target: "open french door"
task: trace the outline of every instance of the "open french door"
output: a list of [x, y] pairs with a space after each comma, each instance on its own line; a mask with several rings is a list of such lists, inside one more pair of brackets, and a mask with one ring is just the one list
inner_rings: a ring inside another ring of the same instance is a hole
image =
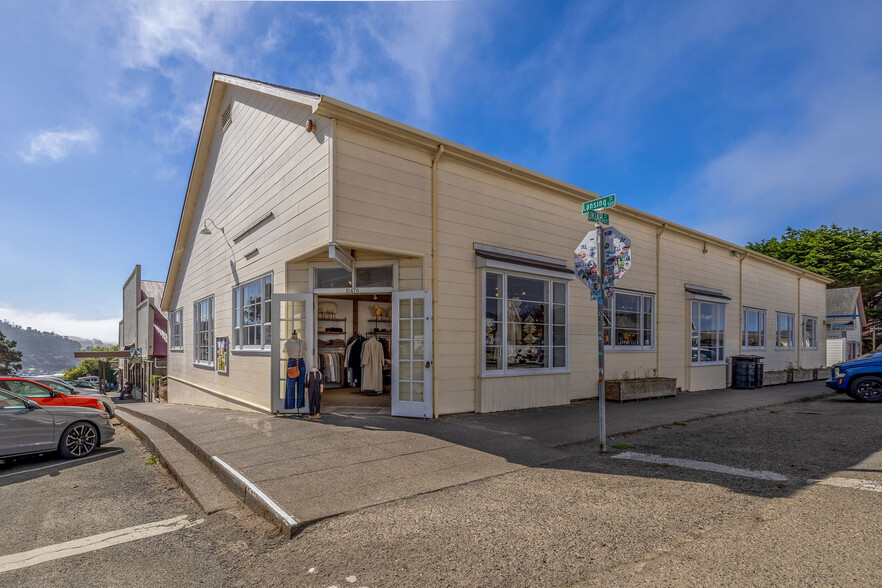
[[421, 292], [393, 292], [392, 297], [393, 322], [392, 359], [392, 395], [391, 412], [393, 416], [424, 418], [433, 418], [432, 405], [432, 293], [428, 291]]
[[304, 407], [285, 410], [285, 401], [287, 373], [287, 358], [283, 352], [284, 343], [295, 329], [298, 333], [299, 338], [307, 342], [308, 347], [305, 359], [307, 368], [313, 364], [314, 349], [312, 344], [313, 322], [313, 294], [281, 294], [273, 293], [272, 304], [272, 319], [271, 323], [272, 335], [271, 353], [272, 357], [271, 380], [271, 411], [275, 414], [289, 414], [308, 413], [308, 405], [304, 395]]

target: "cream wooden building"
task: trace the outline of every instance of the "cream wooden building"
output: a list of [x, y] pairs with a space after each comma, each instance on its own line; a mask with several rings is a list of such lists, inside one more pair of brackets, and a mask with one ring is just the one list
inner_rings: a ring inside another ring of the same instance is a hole
[[[325, 96], [223, 74], [214, 74], [168, 274], [162, 309], [171, 314], [170, 331], [183, 333], [169, 344], [169, 399], [173, 402], [283, 412], [285, 362], [279, 345], [294, 327], [306, 341], [314, 362], [318, 345], [340, 344], [358, 330], [384, 337], [391, 345], [389, 382], [392, 414], [417, 417], [556, 405], [597, 395], [597, 309], [584, 285], [573, 277], [573, 251], [591, 227], [581, 214], [581, 203], [598, 195]], [[765, 371], [825, 365], [825, 348], [817, 342], [825, 313], [825, 278], [621, 204], [610, 210], [611, 224], [631, 238], [633, 264], [618, 285], [607, 328], [607, 378], [669, 376], [685, 391], [726, 387], [729, 357], [746, 352], [765, 356]], [[217, 368], [215, 341], [228, 337], [230, 352], [220, 373]]]

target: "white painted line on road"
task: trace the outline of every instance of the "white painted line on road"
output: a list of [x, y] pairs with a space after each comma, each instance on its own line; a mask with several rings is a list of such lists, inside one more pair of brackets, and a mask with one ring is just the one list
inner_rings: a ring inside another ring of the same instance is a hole
[[[73, 460], [65, 460], [41, 467], [22, 470], [0, 475], [1, 478], [20, 475], [26, 473], [68, 465], [76, 465], [88, 462], [100, 458], [105, 458], [122, 452], [124, 451], [120, 448], [113, 449], [115, 450], [103, 452], [86, 457]], [[51, 453], [49, 450], [47, 453]]]
[[875, 481], [871, 481], [848, 478], [831, 477], [820, 480], [808, 480], [809, 483], [861, 490], [877, 492], [882, 492], [882, 483]]
[[258, 497], [266, 506], [272, 510], [293, 529], [299, 524], [271, 499], [251, 482], [229, 465], [216, 456], [211, 458], [224, 468], [246, 486], [248, 490]]
[[139, 525], [119, 530], [104, 533], [36, 549], [25, 552], [0, 557], [0, 573], [28, 567], [42, 563], [98, 550], [112, 546], [184, 529], [203, 523], [204, 519], [189, 521], [187, 515], [182, 515], [171, 519]]
[[625, 459], [657, 464], [674, 466], [697, 470], [707, 471], [771, 481], [788, 481], [787, 477], [779, 473], [768, 471], [758, 471], [735, 468], [710, 462], [664, 457], [634, 452], [624, 452], [611, 457], [615, 459]]

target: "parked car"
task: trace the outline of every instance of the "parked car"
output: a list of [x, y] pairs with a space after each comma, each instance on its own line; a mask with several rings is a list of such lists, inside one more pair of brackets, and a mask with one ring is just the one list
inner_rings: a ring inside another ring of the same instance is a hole
[[87, 382], [92, 385], [96, 386], [98, 385], [100, 380], [99, 380], [98, 376], [95, 376], [92, 375], [88, 376], [84, 376], [77, 379], [86, 382]]
[[93, 409], [105, 412], [103, 405], [99, 399], [92, 397], [65, 394], [54, 390], [42, 384], [24, 378], [0, 376], [0, 390], [6, 390], [33, 400], [42, 406], [75, 406]]
[[97, 391], [98, 386], [97, 382], [93, 383], [91, 380], [87, 380], [82, 378], [80, 378], [73, 381], [71, 384], [77, 387], [89, 388]]
[[878, 350], [859, 357], [853, 360], [834, 365], [830, 377], [826, 382], [826, 386], [833, 389], [838, 393], [845, 393], [857, 400], [867, 402], [877, 402], [882, 401], [882, 351]]
[[88, 408], [69, 406], [41, 406], [32, 400], [0, 389], [0, 429], [3, 433], [0, 437], [0, 459], [34, 453], [43, 453], [57, 450], [65, 458], [85, 457], [101, 445], [111, 441], [115, 433], [108, 414]]
[[112, 418], [114, 416], [115, 406], [110, 397], [92, 388], [75, 387], [62, 379], [51, 376], [35, 376], [27, 379], [29, 379], [49, 387], [58, 392], [66, 394], [75, 395], [90, 396], [99, 399], [102, 403], [105, 411], [109, 413]]

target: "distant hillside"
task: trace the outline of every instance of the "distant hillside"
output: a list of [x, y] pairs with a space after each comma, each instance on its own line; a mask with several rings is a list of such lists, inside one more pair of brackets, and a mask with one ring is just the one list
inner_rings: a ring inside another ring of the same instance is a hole
[[[70, 338], [57, 334], [19, 326], [4, 320], [0, 320], [0, 329], [7, 338], [16, 341], [16, 349], [22, 352], [22, 367], [21, 374], [51, 374], [67, 370], [76, 366], [78, 362], [74, 357], [74, 352], [82, 350], [81, 343]], [[33, 372], [28, 371], [33, 367]]]

